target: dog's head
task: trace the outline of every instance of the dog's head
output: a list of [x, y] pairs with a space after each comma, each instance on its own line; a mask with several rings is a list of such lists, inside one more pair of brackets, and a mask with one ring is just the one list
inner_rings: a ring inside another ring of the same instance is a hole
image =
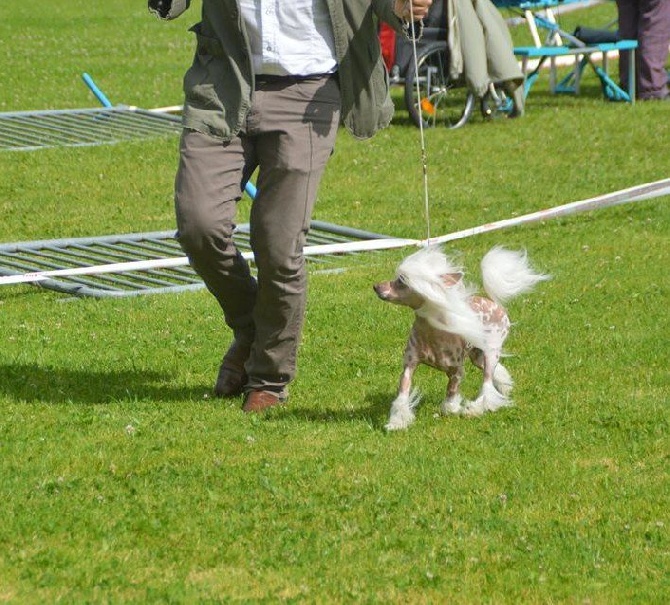
[[422, 318], [435, 329], [459, 335], [474, 346], [481, 348], [485, 345], [485, 335], [482, 321], [470, 303], [470, 297], [473, 293], [472, 288], [464, 283], [464, 272], [436, 246], [424, 248], [404, 259], [398, 268], [395, 280], [376, 284], [373, 289], [382, 300], [412, 308], [417, 316]]
[[419, 309], [429, 302], [443, 299], [445, 291], [449, 288], [462, 286], [463, 271], [454, 265], [441, 251], [438, 247], [426, 247], [403, 260], [399, 266], [394, 280], [377, 283], [373, 287], [375, 292], [380, 299], [391, 303], [407, 306], [415, 310]]

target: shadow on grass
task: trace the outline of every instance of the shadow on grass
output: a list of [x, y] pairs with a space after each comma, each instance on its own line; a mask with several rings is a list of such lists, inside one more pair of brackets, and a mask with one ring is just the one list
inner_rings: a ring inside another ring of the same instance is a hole
[[379, 391], [367, 396], [360, 407], [335, 408], [323, 407], [292, 407], [291, 402], [282, 410], [281, 414], [268, 416], [268, 420], [289, 418], [316, 423], [340, 423], [363, 422], [376, 429], [382, 429], [388, 418], [389, 406], [393, 398], [393, 393]]
[[[34, 364], [0, 364], [0, 396], [17, 403], [66, 404], [95, 405], [134, 401], [150, 401], [158, 403], [176, 401], [202, 401], [208, 387], [177, 387], [169, 385], [170, 376], [164, 373], [147, 370], [135, 370], [103, 371], [42, 366]], [[381, 391], [367, 395], [360, 406], [336, 407], [302, 407], [291, 401], [274, 414], [265, 415], [264, 420], [269, 422], [290, 419], [315, 423], [364, 423], [377, 430], [382, 430], [387, 420], [392, 393]]]
[[63, 403], [90, 404], [110, 403], [118, 401], [141, 400], [165, 401], [202, 400], [207, 388], [183, 387], [169, 386], [170, 376], [165, 373], [141, 370], [102, 371], [41, 366], [34, 364], [0, 364], [0, 395], [17, 402], [59, 404]]

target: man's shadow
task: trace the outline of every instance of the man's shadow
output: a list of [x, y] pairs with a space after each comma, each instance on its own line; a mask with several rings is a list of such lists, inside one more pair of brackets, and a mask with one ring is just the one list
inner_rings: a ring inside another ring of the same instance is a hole
[[[166, 373], [148, 370], [115, 370], [105, 371], [44, 366], [33, 363], [0, 364], [0, 395], [15, 402], [33, 403], [95, 405], [132, 400], [153, 401], [159, 404], [174, 401], [201, 401], [209, 389], [205, 387], [175, 387], [166, 384]], [[388, 415], [391, 393], [379, 391], [366, 396], [363, 407], [310, 408], [288, 405], [282, 409], [279, 415], [268, 415], [267, 421], [289, 418], [318, 423], [345, 423], [353, 421], [364, 422], [376, 429], [382, 429]]]
[[115, 370], [105, 371], [44, 366], [33, 363], [21, 364], [0, 364], [0, 394], [17, 402], [58, 404], [71, 403], [85, 405], [104, 403], [132, 399], [160, 401], [201, 400], [206, 389], [195, 387], [172, 387], [166, 384], [166, 373], [147, 370]]

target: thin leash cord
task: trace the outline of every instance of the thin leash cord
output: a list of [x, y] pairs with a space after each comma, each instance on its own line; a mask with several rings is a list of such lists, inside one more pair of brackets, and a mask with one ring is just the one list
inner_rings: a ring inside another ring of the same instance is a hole
[[426, 238], [428, 243], [430, 243], [431, 236], [428, 181], [427, 159], [421, 102], [421, 92], [419, 80], [418, 54], [417, 49], [412, 0], [408, 0], [410, 11], [410, 23], [412, 39], [413, 58], [416, 89], [417, 94], [419, 126], [420, 136], [421, 156], [423, 175], [424, 203], [424, 211], [426, 223]]

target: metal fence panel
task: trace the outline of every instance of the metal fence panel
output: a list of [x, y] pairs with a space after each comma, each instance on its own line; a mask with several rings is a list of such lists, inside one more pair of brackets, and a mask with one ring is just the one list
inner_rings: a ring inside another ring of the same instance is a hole
[[[183, 253], [175, 237], [175, 231], [166, 231], [82, 238], [71, 238], [0, 244], [0, 275], [7, 276], [53, 270], [71, 269], [126, 262], [183, 257]], [[175, 292], [204, 288], [204, 284], [197, 275], [188, 265], [176, 267], [61, 277], [39, 281], [37, 286], [78, 296], [113, 297]], [[378, 234], [319, 221], [313, 221], [307, 239], [307, 245], [334, 244], [384, 238]], [[307, 257], [308, 264], [319, 270], [338, 271], [342, 264], [342, 254], [326, 254]], [[249, 251], [249, 224], [238, 225], [234, 238], [239, 249], [243, 251]]]

